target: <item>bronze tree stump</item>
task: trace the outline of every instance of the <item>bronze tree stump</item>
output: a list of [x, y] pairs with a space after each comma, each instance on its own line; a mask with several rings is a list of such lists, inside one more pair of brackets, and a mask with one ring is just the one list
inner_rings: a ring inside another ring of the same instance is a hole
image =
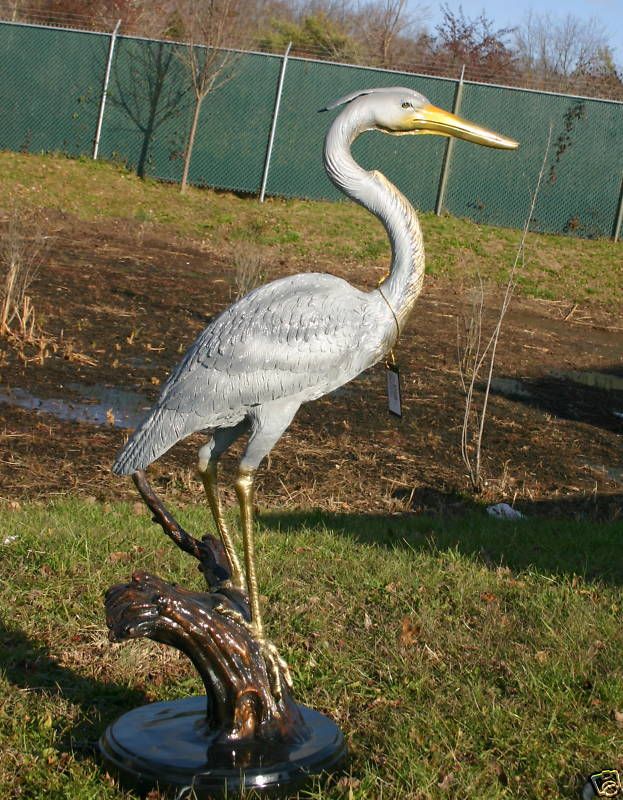
[[330, 719], [295, 702], [290, 694], [288, 669], [283, 664], [268, 664], [249, 626], [250, 612], [246, 594], [231, 587], [225, 555], [220, 541], [208, 534], [199, 541], [184, 530], [170, 514], [149, 485], [143, 472], [137, 472], [133, 477], [140, 494], [167, 535], [183, 550], [197, 559], [207, 584], [207, 592], [194, 592], [144, 572], [134, 572], [130, 583], [113, 586], [107, 591], [105, 601], [110, 640], [115, 641], [146, 637], [179, 649], [189, 657], [202, 678], [206, 696], [152, 704], [128, 712], [108, 727], [99, 744], [105, 765], [120, 776], [123, 783], [145, 791], [155, 786], [176, 797], [214, 798], [237, 795], [241, 788], [252, 789], [261, 794], [290, 794], [314, 776], [337, 769], [347, 753], [342, 733]]

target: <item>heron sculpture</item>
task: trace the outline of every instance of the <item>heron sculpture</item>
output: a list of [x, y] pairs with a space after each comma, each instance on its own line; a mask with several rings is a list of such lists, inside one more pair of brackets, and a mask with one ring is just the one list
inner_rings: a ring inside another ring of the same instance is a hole
[[[413, 206], [379, 171], [366, 171], [355, 162], [350, 149], [354, 140], [365, 131], [376, 130], [391, 134], [434, 134], [456, 137], [494, 148], [514, 149], [518, 143], [433, 106], [422, 94], [408, 88], [394, 87], [353, 92], [328, 106], [326, 110], [345, 106], [328, 131], [324, 149], [324, 164], [329, 177], [338, 188], [381, 220], [391, 241], [392, 257], [390, 274], [373, 291], [363, 292], [340, 278], [328, 274], [306, 273], [276, 280], [250, 292], [213, 319], [193, 343], [163, 388], [160, 398], [117, 457], [112, 470], [119, 476], [141, 471], [185, 437], [196, 432], [211, 432], [210, 440], [200, 448], [198, 467], [217, 529], [222, 540], [234, 587], [248, 593], [251, 616], [250, 630], [259, 643], [266, 660], [274, 666], [279, 654], [265, 637], [261, 615], [254, 552], [253, 496], [255, 471], [291, 423], [300, 405], [333, 391], [383, 359], [395, 344], [422, 288], [425, 262], [421, 229]], [[220, 504], [217, 482], [217, 463], [225, 451], [244, 433], [249, 434], [234, 487], [240, 504], [245, 570], [241, 566]]]

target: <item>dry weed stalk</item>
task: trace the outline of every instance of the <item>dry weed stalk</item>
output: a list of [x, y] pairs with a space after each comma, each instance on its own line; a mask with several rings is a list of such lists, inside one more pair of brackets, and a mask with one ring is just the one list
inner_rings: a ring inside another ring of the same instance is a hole
[[59, 352], [65, 359], [87, 365], [95, 365], [95, 360], [74, 350], [72, 342], [61, 335], [60, 343], [51, 335], [44, 331], [37, 321], [35, 309], [29, 290], [40, 268], [49, 240], [43, 233], [42, 225], [35, 212], [25, 210], [14, 204], [9, 213], [5, 234], [0, 239], [0, 335], [13, 347], [24, 364], [35, 362], [41, 364], [52, 354]]
[[25, 336], [34, 330], [34, 312], [31, 299], [27, 293], [38, 269], [41, 254], [44, 243], [44, 239], [32, 216], [25, 217], [15, 205], [10, 212], [6, 235], [2, 240], [0, 247], [0, 258], [3, 270], [3, 278], [0, 290], [0, 329], [4, 332], [16, 329]]
[[34, 214], [25, 212], [15, 204], [10, 212], [5, 236], [0, 240], [0, 335], [4, 336], [16, 349], [24, 362], [35, 361], [43, 362], [52, 343], [51, 338], [45, 335], [36, 322], [36, 315], [29, 289], [38, 271], [46, 244], [46, 240]]
[[234, 268], [233, 279], [236, 300], [244, 296], [267, 281], [267, 270], [264, 255], [257, 245], [253, 245], [249, 243], [239, 243], [234, 250], [233, 255]]
[[[461, 338], [460, 324], [457, 319], [457, 340], [460, 381], [465, 395], [465, 408], [461, 434], [461, 457], [467, 469], [473, 491], [480, 492], [483, 487], [482, 464], [482, 443], [496, 355], [503, 324], [517, 284], [518, 271], [525, 263], [525, 244], [544, 174], [552, 136], [551, 124], [535, 189], [532, 195], [530, 208], [523, 229], [519, 245], [507, 281], [501, 305], [493, 332], [483, 346], [483, 319], [485, 304], [484, 288], [482, 278], [478, 275], [479, 285], [470, 320], [464, 323], [464, 332]], [[476, 385], [483, 370], [487, 372], [481, 408], [477, 409], [474, 396]]]

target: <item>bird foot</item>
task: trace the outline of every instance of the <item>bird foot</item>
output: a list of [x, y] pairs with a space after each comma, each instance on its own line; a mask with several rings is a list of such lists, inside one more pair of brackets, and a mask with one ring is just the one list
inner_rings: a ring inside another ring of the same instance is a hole
[[288, 688], [292, 689], [293, 683], [288, 664], [279, 653], [276, 646], [262, 635], [259, 635], [253, 623], [247, 621], [241, 613], [219, 603], [215, 608], [220, 614], [234, 621], [246, 629], [256, 641], [267, 670], [272, 694], [278, 701], [283, 697], [282, 678]]
[[282, 677], [288, 689], [292, 689], [293, 683], [288, 664], [279, 653], [276, 646], [269, 640], [264, 638], [259, 638], [258, 640], [260, 651], [265, 662], [270, 682], [271, 690], [275, 698], [279, 700], [283, 696], [282, 683]]
[[221, 589], [238, 591], [246, 597], [247, 595], [247, 590], [246, 585], [243, 579], [234, 579], [233, 577], [221, 581], [216, 588], [217, 591]]
[[251, 624], [247, 621], [242, 613], [234, 609], [227, 607], [220, 603], [213, 608], [223, 616], [231, 619], [248, 630], [251, 631]]

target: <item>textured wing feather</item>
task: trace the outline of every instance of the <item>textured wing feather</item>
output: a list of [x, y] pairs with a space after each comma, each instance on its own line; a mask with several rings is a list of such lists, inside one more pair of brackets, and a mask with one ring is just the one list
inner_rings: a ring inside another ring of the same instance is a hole
[[343, 280], [328, 275], [306, 274], [280, 280], [259, 288], [226, 310], [206, 328], [191, 347], [163, 390], [159, 405], [182, 413], [195, 413], [205, 419], [276, 399], [303, 394], [303, 400], [312, 399], [349, 380], [376, 360], [370, 361], [370, 353], [378, 350], [380, 335], [378, 314], [368, 295], [355, 289]]
[[168, 380], [156, 405], [129, 440], [113, 465], [113, 472], [125, 474], [144, 468], [180, 440], [198, 430], [234, 425], [242, 419], [252, 407], [283, 398], [296, 398], [300, 403], [314, 399], [347, 382], [380, 359], [388, 347], [388, 328], [393, 329], [386, 305], [375, 295], [363, 293], [337, 277], [311, 273], [285, 278], [259, 288], [224, 311], [202, 332]]

